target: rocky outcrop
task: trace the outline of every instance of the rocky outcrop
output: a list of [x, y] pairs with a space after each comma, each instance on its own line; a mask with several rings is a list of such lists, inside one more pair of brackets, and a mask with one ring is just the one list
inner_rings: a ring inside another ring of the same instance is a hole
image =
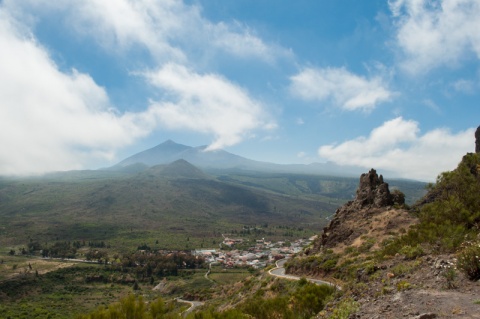
[[475, 140], [476, 138], [475, 145], [475, 151], [476, 153], [480, 153], [480, 126], [479, 126], [476, 131], [475, 134]]
[[405, 215], [392, 210], [393, 205], [403, 205], [405, 199], [403, 193], [396, 191], [390, 193], [388, 183], [385, 183], [382, 175], [378, 175], [375, 169], [371, 169], [369, 172], [361, 175], [355, 199], [347, 203], [337, 210], [329, 225], [325, 227], [322, 235], [315, 246], [317, 251], [322, 247], [330, 248], [339, 244], [350, 245], [354, 243], [358, 238], [372, 231], [372, 220], [375, 215], [379, 221], [377, 226], [383, 229], [386, 228], [392, 229], [398, 223], [402, 223], [403, 217], [399, 217]]
[[389, 206], [393, 204], [393, 198], [389, 190], [388, 184], [383, 181], [383, 175], [378, 176], [375, 169], [371, 169], [368, 173], [361, 175], [360, 180], [359, 186], [356, 192], [356, 197], [352, 204], [358, 208], [362, 208], [367, 206], [379, 208]]

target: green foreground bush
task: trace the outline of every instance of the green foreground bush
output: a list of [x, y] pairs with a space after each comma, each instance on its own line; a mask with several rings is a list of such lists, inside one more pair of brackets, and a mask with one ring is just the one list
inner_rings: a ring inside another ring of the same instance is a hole
[[474, 280], [480, 280], [480, 243], [470, 243], [463, 250], [462, 249], [458, 255], [457, 267], [466, 274], [469, 279]]
[[77, 319], [158, 319], [169, 318], [167, 319], [181, 318], [181, 316], [171, 312], [174, 308], [173, 304], [167, 304], [160, 298], [148, 304], [146, 304], [142, 296], [137, 297], [134, 295], [129, 295], [118, 302], [110, 305], [106, 308], [100, 308], [89, 314], [77, 317]]
[[475, 240], [480, 226], [480, 154], [466, 154], [455, 171], [442, 173], [437, 179], [436, 185], [430, 188], [430, 194], [435, 200], [422, 206], [418, 213], [419, 223], [398, 239], [386, 244], [379, 256], [394, 255], [399, 252], [404, 254], [409, 259], [414, 259], [424, 254], [422, 246], [429, 247], [432, 252], [443, 253], [457, 253], [465, 242]]

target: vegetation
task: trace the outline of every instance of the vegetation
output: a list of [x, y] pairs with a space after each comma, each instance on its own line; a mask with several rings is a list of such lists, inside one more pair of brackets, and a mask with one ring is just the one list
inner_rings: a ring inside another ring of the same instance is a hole
[[[292, 318], [310, 318], [323, 309], [335, 289], [327, 285], [318, 285], [304, 281], [300, 281], [289, 285], [280, 284], [281, 290], [276, 283], [267, 288], [257, 290], [253, 296], [242, 301], [235, 309], [224, 312], [216, 311], [210, 308], [204, 311], [198, 312], [188, 318], [251, 318], [264, 319], [283, 318], [287, 319]], [[266, 297], [261, 295], [267, 295], [267, 292], [270, 297]]]
[[430, 187], [430, 193], [435, 199], [421, 207], [417, 214], [420, 222], [398, 239], [386, 245], [380, 255], [394, 255], [398, 252], [402, 252], [409, 258], [414, 258], [423, 254], [422, 246], [429, 247], [430, 251], [441, 252], [457, 252], [465, 241], [475, 240], [480, 226], [480, 182], [480, 159], [479, 154], [466, 154], [456, 170], [443, 173], [438, 177], [436, 185]]
[[352, 299], [351, 298], [347, 298], [343, 300], [342, 300], [338, 306], [333, 310], [332, 315], [328, 318], [333, 319], [346, 319], [350, 318], [350, 315], [356, 312], [358, 308], [358, 303]]
[[[225, 235], [244, 238], [245, 247], [255, 239], [288, 240], [318, 234], [326, 222], [325, 217], [353, 195], [358, 179], [284, 174], [251, 174], [239, 173], [215, 176], [197, 175], [193, 178], [164, 174], [153, 168], [139, 173], [111, 172], [73, 172], [50, 175], [42, 178], [0, 179], [0, 269], [0, 313], [6, 318], [152, 318], [175, 318], [186, 309], [184, 304], [164, 301], [177, 297], [211, 301], [212, 307], [191, 313], [188, 318], [309, 318], [323, 309], [333, 292], [332, 287], [315, 285], [303, 280], [292, 282], [276, 279], [248, 269], [221, 269], [213, 267], [209, 281], [205, 277], [204, 261], [190, 255], [188, 251], [197, 248], [217, 248]], [[341, 257], [331, 252], [324, 256], [308, 259], [300, 266], [307, 271], [318, 268], [327, 274], [337, 268]], [[398, 182], [413, 193], [420, 194], [421, 183]], [[61, 261], [69, 258], [79, 258], [90, 263]], [[222, 301], [229, 307], [218, 307]], [[158, 285], [160, 290], [151, 290]]]
[[467, 275], [469, 279], [474, 280], [480, 280], [480, 243], [474, 242], [476, 243], [467, 243], [465, 247], [459, 252], [458, 257], [458, 268], [462, 271]]
[[174, 303], [167, 304], [160, 298], [151, 302], [147, 306], [142, 296], [129, 295], [118, 302], [112, 304], [107, 307], [101, 307], [97, 310], [87, 315], [81, 315], [76, 318], [79, 319], [153, 319], [182, 318], [178, 314], [178, 312], [174, 313], [175, 307]]
[[320, 274], [324, 275], [327, 274], [335, 268], [340, 257], [331, 250], [326, 250], [323, 254], [319, 255], [310, 256], [303, 258], [298, 258], [289, 260], [285, 265], [286, 271], [291, 273], [295, 272], [296, 273], [300, 272], [306, 274]]
[[[212, 177], [190, 178], [158, 175], [153, 168], [141, 173], [131, 174], [115, 172], [73, 172], [47, 176], [43, 178], [0, 179], [0, 217], [4, 222], [0, 228], [0, 244], [4, 247], [37, 251], [50, 248], [57, 243], [79, 242], [86, 247], [89, 242], [103, 243], [119, 253], [131, 250], [144, 243], [153, 249], [190, 249], [202, 247], [215, 247], [222, 238], [221, 233], [243, 232], [245, 224], [263, 230], [246, 234], [254, 238], [259, 236], [278, 241], [286, 237], [308, 237], [318, 232], [326, 224], [325, 217], [346, 200], [342, 197], [336, 197], [329, 192], [314, 192], [305, 188], [303, 193], [287, 187], [282, 191], [276, 191], [267, 187], [247, 185], [237, 180], [224, 180]], [[309, 176], [290, 178], [285, 173], [283, 185], [301, 184]], [[52, 256], [70, 256], [75, 252], [56, 247], [63, 251], [51, 251]], [[26, 247], [30, 243], [35, 243], [39, 246]], [[322, 177], [316, 177], [317, 183], [321, 183]], [[77, 254], [80, 247], [75, 247]]]

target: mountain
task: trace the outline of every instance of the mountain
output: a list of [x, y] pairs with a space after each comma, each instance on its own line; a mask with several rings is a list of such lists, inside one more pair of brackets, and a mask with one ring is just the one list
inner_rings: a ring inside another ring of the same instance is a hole
[[166, 165], [157, 165], [152, 167], [144, 172], [159, 177], [185, 178], [194, 179], [208, 179], [208, 175], [185, 160], [180, 159]]
[[148, 166], [152, 166], [170, 163], [181, 159], [201, 168], [233, 168], [250, 167], [254, 165], [255, 161], [249, 160], [240, 156], [232, 154], [223, 150], [206, 151], [206, 146], [193, 147], [180, 144], [168, 140], [152, 148], [133, 155], [123, 160], [114, 166], [113, 169], [121, 169], [136, 164], [140, 163]]
[[353, 166], [340, 166], [333, 163], [314, 163], [306, 165], [302, 164], [290, 164], [286, 165], [257, 161], [245, 158], [241, 156], [230, 153], [224, 150], [219, 150], [207, 151], [205, 146], [193, 147], [176, 143], [172, 140], [168, 140], [152, 148], [133, 155], [127, 158], [110, 168], [111, 170], [124, 171], [138, 171], [152, 166], [166, 164], [182, 159], [202, 169], [215, 172], [221, 170], [230, 170], [253, 171], [267, 172], [290, 173], [313, 174], [336, 176], [358, 176], [364, 169]]

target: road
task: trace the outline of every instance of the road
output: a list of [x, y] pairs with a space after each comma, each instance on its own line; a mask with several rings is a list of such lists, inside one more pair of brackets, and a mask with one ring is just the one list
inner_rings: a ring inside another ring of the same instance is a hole
[[186, 303], [190, 304], [190, 307], [188, 309], [181, 313], [184, 316], [188, 315], [191, 312], [197, 307], [203, 306], [204, 304], [204, 302], [195, 301], [191, 301], [185, 300], [178, 298], [174, 299], [178, 302]]
[[211, 272], [211, 266], [214, 264], [220, 264], [217, 262], [210, 262], [209, 265], [208, 271], [206, 272], [204, 276], [205, 278], [206, 279], [213, 283], [215, 283], [215, 281], [214, 281], [208, 277]]
[[[281, 259], [276, 262], [276, 267], [268, 271], [270, 275], [282, 278], [293, 280], [299, 280], [302, 278], [294, 275], [289, 275], [285, 274], [285, 269], [283, 266], [287, 260], [288, 259]], [[323, 284], [333, 286], [337, 288], [339, 290], [341, 290], [341, 287], [333, 283], [323, 280], [311, 278], [306, 278], [308, 281], [316, 284], [321, 285]]]

